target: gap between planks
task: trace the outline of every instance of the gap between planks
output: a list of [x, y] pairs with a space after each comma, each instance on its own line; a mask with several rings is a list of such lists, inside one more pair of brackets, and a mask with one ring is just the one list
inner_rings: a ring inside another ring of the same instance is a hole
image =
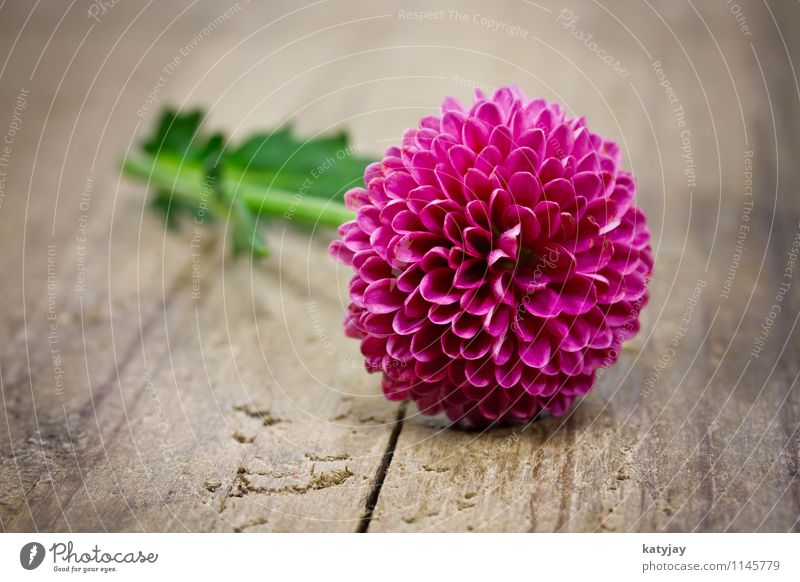
[[359, 533], [367, 533], [390, 465], [401, 433], [406, 413], [408, 402], [404, 401], [398, 410], [395, 426], [393, 428], [385, 451], [382, 460], [377, 469], [373, 483], [366, 500], [365, 509], [356, 532]]

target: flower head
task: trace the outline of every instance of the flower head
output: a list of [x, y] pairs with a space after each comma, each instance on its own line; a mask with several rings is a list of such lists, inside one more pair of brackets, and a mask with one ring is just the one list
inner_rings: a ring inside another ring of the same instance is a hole
[[617, 145], [589, 131], [583, 118], [568, 117], [560, 105], [542, 100], [527, 100], [518, 88], [499, 88], [489, 99], [480, 92], [469, 110], [451, 97], [443, 102], [440, 115], [422, 118], [418, 128], [407, 130], [399, 147], [389, 147], [383, 159], [365, 169], [365, 188], [353, 188], [345, 198], [356, 219], [339, 227], [341, 238], [330, 245], [332, 255], [355, 270], [349, 286], [351, 303], [344, 322], [347, 335], [359, 339], [368, 371], [381, 373], [383, 393], [391, 400], [414, 400], [422, 414], [445, 412], [454, 421], [465, 419], [476, 425], [508, 420], [530, 420], [542, 409], [559, 416], [593, 386], [597, 369], [616, 362], [622, 342], [639, 331], [639, 312], [648, 299], [647, 287], [653, 263], [644, 213], [634, 205], [635, 183], [632, 175], [620, 169], [621, 152]]

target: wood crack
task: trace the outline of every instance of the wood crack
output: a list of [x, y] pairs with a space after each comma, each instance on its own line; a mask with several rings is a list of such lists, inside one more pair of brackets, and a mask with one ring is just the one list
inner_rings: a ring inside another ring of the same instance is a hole
[[403, 402], [398, 411], [396, 419], [396, 423], [392, 430], [388, 443], [381, 462], [378, 468], [371, 488], [366, 501], [365, 510], [358, 527], [356, 533], [367, 533], [376, 508], [383, 484], [387, 475], [402, 428], [406, 412], [407, 402]]

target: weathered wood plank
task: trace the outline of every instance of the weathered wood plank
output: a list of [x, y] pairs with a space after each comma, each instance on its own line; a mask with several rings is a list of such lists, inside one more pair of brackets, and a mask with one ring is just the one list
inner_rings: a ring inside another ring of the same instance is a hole
[[[318, 288], [336, 276], [333, 264], [316, 269], [312, 280], [303, 280], [307, 252], [313, 264], [322, 264], [326, 246], [318, 242], [304, 249], [303, 235], [287, 233], [286, 243], [275, 250], [275, 259], [300, 269], [254, 268], [245, 262], [206, 273], [201, 304], [179, 299], [163, 334], [150, 334], [145, 349], [155, 355], [149, 370], [147, 394], [141, 396], [143, 368], [131, 370], [121, 384], [130, 404], [126, 414], [115, 412], [118, 424], [106, 450], [107, 459], [85, 472], [87, 491], [79, 493], [64, 513], [71, 527], [91, 527], [90, 509], [94, 498], [105, 504], [101, 516], [117, 529], [176, 530], [236, 529], [303, 530], [356, 530], [397, 411], [374, 396], [374, 380], [364, 375], [354, 346], [333, 332], [340, 324], [335, 297]], [[319, 349], [320, 333], [329, 334], [332, 353]], [[111, 499], [103, 492], [114, 485], [119, 497]]]
[[[766, 176], [775, 165], [774, 136], [763, 84], [752, 80], [758, 69], [748, 42], [730, 30], [729, 12], [704, 7], [701, 21], [691, 12], [683, 13], [679, 30], [674, 15], [664, 14], [665, 23], [686, 34], [680, 39], [691, 61], [679, 49], [668, 50], [676, 40], [659, 36], [659, 21], [623, 17], [635, 30], [649, 30], [641, 38], [654, 60], [659, 59], [684, 109], [694, 156], [701, 171], [697, 187], [688, 193], [677, 121], [647, 62], [631, 68], [631, 82], [650, 114], [638, 121], [641, 130], [623, 131], [632, 166], [640, 179], [640, 200], [650, 214], [658, 256], [651, 301], [644, 314], [642, 333], [617, 367], [609, 372], [566, 420], [548, 419], [533, 426], [481, 435], [447, 431], [413, 417], [405, 421], [370, 531], [628, 531], [785, 531], [797, 528], [797, 400], [793, 382], [798, 369], [789, 355], [795, 352], [796, 299], [789, 300], [785, 320], [759, 359], [750, 356], [754, 339], [774, 300], [796, 229], [791, 217], [796, 204]], [[757, 195], [743, 263], [737, 264], [731, 294], [721, 295], [735, 253], [745, 200], [743, 171], [747, 151], [754, 151]], [[761, 12], [757, 32], [761, 54], [779, 50], [776, 44], [762, 42], [774, 33], [773, 23]], [[590, 22], [598, 38], [609, 39], [612, 26], [598, 11]], [[791, 119], [798, 106], [784, 101], [780, 119]], [[706, 26], [721, 37], [725, 50], [716, 50]], [[622, 55], [632, 39], [608, 44]], [[770, 91], [786, 95], [777, 79], [769, 79]], [[691, 87], [690, 65], [698, 70], [698, 86]], [[664, 178], [664, 190], [653, 170], [660, 167]], [[785, 216], [772, 217], [774, 207], [788, 210]], [[607, 78], [603, 93], [617, 82]], [[730, 98], [731, 87], [743, 104]], [[731, 77], [721, 63], [726, 56]], [[687, 31], [702, 26], [694, 37]]]
[[[108, 52], [77, 53], [71, 68], [64, 70], [74, 54], [64, 49], [53, 60], [42, 54], [42, 31], [53, 29], [60, 15], [54, 13], [31, 21], [32, 35], [22, 36], [3, 84], [3, 111], [11, 113], [21, 87], [30, 90], [13, 147], [1, 216], [11, 252], [3, 254], [4, 268], [16, 276], [3, 278], [4, 292], [13, 300], [3, 303], [3, 323], [11, 326], [1, 357], [6, 430], [0, 437], [3, 454], [0, 476], [0, 512], [4, 527], [15, 529], [49, 528], [60, 513], [65, 499], [82, 486], [81, 454], [100, 445], [92, 432], [97, 407], [117, 390], [116, 378], [136, 356], [147, 329], [156, 323], [167, 302], [162, 291], [185, 285], [191, 273], [188, 247], [174, 238], [164, 238], [156, 220], [137, 247], [155, 258], [141, 267], [130, 255], [141, 235], [138, 219], [144, 208], [144, 202], [123, 192], [123, 200], [117, 200], [117, 166], [135, 125], [135, 118], [109, 120], [106, 128], [115, 147], [103, 149], [97, 144], [104, 127], [92, 113], [89, 89]], [[91, 38], [99, 46], [111, 46], [118, 36], [112, 28], [99, 28]], [[92, 123], [81, 123], [78, 117], [80, 98], [86, 93], [88, 106], [80, 111], [96, 120]], [[112, 69], [110, 85], [125, 83], [126, 68]], [[62, 48], [74, 46], [77, 30], [60, 38]], [[70, 75], [65, 78], [66, 98], [56, 89], [62, 70]], [[21, 26], [27, 13], [3, 21]], [[127, 53], [132, 65], [138, 56]], [[124, 255], [120, 255], [120, 241], [124, 241]], [[148, 282], [147, 288], [136, 283], [141, 280]]]
[[[321, 332], [341, 341], [339, 292], [323, 288], [305, 300], [303, 237], [292, 239], [291, 271], [273, 269], [256, 275], [256, 285], [278, 296], [292, 288], [290, 299], [302, 325], [291, 330], [310, 353], [283, 369], [273, 355], [285, 356], [287, 333], [278, 335], [269, 325], [255, 336], [253, 304], [239, 301], [238, 292], [250, 285], [247, 265], [221, 271], [221, 240], [210, 230], [203, 235], [203, 245], [217, 250], [202, 257], [203, 274], [209, 276], [202, 301], [191, 300], [192, 268], [191, 230], [167, 234], [143, 207], [141, 186], [126, 187], [120, 204], [107, 194], [115, 188], [118, 159], [126, 144], [100, 151], [95, 175], [85, 154], [63, 176], [40, 169], [63, 152], [64, 144], [48, 137], [66, 135], [75, 123], [72, 108], [50, 124], [35, 174], [50, 202], [60, 188], [65, 191], [55, 233], [48, 233], [54, 218], [41, 203], [25, 228], [36, 250], [25, 250], [29, 255], [45, 257], [48, 240], [57, 248], [56, 290], [61, 359], [65, 362], [65, 393], [54, 394], [51, 355], [45, 347], [49, 323], [44, 317], [46, 275], [40, 263], [25, 272], [29, 326], [22, 330], [2, 369], [10, 440], [3, 443], [2, 522], [4, 529], [86, 530], [127, 529], [171, 530], [244, 527], [262, 518], [249, 518], [250, 510], [275, 511], [271, 527], [356, 530], [385, 443], [374, 432], [389, 434], [380, 415], [371, 409], [376, 397], [351, 402], [368, 381], [353, 353], [343, 362], [354, 386], [341, 389], [353, 395], [308, 399], [307, 377], [298, 377], [298, 361], [306, 366], [315, 356], [322, 367], [314, 372], [328, 384], [332, 368], [317, 347]], [[74, 294], [76, 230], [82, 213], [77, 196], [87, 175], [95, 179], [87, 245], [89, 272], [86, 294]], [[26, 223], [24, 165], [20, 164], [8, 191], [17, 197], [4, 207], [3, 219], [19, 229], [3, 229], [3, 234], [16, 241]], [[258, 308], [274, 326], [286, 325], [284, 311], [268, 308], [266, 299], [258, 299]], [[256, 415], [274, 399], [273, 409], [287, 408], [274, 427]], [[100, 125], [89, 126], [77, 152], [93, 152]], [[77, 89], [97, 70], [98, 63], [70, 77], [66, 84]], [[321, 242], [313, 250], [313, 262], [328, 265], [328, 277], [335, 271]], [[111, 24], [92, 38], [98, 47], [118, 39]], [[131, 63], [107, 83], [122, 85], [139, 52], [126, 51]], [[36, 141], [17, 143], [16, 156], [32, 160]], [[312, 441], [305, 434], [328, 416], [334, 424]], [[274, 486], [261, 485], [269, 473], [285, 472], [288, 477]], [[233, 360], [232, 343], [243, 344], [244, 363]], [[209, 9], [184, 25], [188, 30], [213, 14]], [[122, 137], [134, 130], [134, 116], [122, 120]], [[50, 104], [31, 103], [32, 119]], [[245, 377], [252, 394], [235, 392]], [[139, 96], [127, 96], [127, 111], [133, 111]], [[35, 55], [39, 37], [33, 37], [26, 54]], [[64, 44], [74, 42], [76, 29], [67, 29]], [[243, 335], [229, 337], [232, 318]], [[285, 387], [294, 405], [280, 402]], [[280, 440], [254, 436], [258, 428]], [[224, 295], [222, 276], [235, 290]], [[258, 348], [269, 345], [269, 364]], [[219, 309], [225, 296], [234, 310]], [[165, 54], [183, 45], [177, 37]], [[313, 513], [322, 505], [332, 509], [324, 515]], [[3, 255], [15, 267], [20, 256]], [[25, 398], [26, 385], [37, 398]], [[353, 447], [358, 434], [366, 444]], [[193, 393], [206, 386], [202, 399]], [[116, 22], [125, 26], [133, 14]], [[296, 521], [304, 513], [309, 524]], [[323, 490], [338, 485], [336, 494]], [[210, 345], [197, 334], [213, 338]], [[321, 495], [333, 501], [319, 504]], [[140, 227], [139, 214], [147, 212]]]

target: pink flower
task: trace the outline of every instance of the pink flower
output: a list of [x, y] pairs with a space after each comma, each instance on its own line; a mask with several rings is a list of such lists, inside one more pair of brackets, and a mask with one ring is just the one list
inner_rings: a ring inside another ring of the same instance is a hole
[[440, 116], [423, 117], [417, 129], [407, 130], [399, 147], [388, 147], [384, 159], [365, 170], [365, 188], [353, 188], [345, 198], [356, 219], [340, 227], [341, 238], [330, 245], [332, 255], [355, 270], [349, 286], [351, 302], [345, 321], [346, 334], [360, 340], [368, 371], [383, 373], [382, 389], [389, 400], [414, 400], [422, 414], [445, 412], [454, 421], [465, 419], [478, 426], [500, 421], [532, 419], [541, 409], [561, 416], [577, 397], [590, 391], [598, 368], [610, 366], [618, 359], [621, 343], [639, 330], [639, 312], [648, 299], [647, 285], [654, 265], [644, 213], [634, 205], [635, 183], [633, 175], [620, 169], [621, 152], [617, 145], [589, 131], [583, 118], [569, 118], [559, 104], [527, 99], [518, 88], [500, 88], [488, 99], [479, 90], [470, 110], [451, 97], [443, 102]]

